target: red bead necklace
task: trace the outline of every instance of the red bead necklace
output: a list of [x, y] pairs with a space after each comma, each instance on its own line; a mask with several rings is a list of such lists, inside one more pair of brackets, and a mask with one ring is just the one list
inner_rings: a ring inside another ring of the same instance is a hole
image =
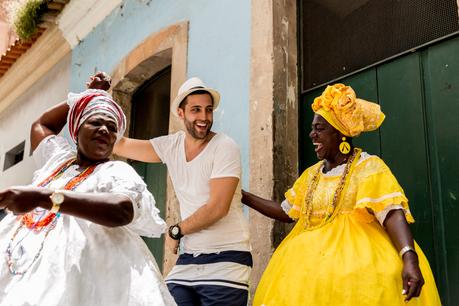
[[[40, 232], [44, 228], [48, 226], [54, 219], [57, 215], [54, 213], [48, 213], [45, 217], [41, 218], [37, 221], [34, 220], [35, 212], [31, 212], [26, 214], [21, 217], [21, 223], [26, 227], [31, 230], [33, 229], [36, 232]], [[63, 190], [73, 190], [90, 175], [91, 175], [96, 168], [97, 164], [88, 167], [83, 171], [71, 180], [64, 186]], [[43, 187], [47, 186], [50, 182], [58, 178], [74, 163], [75, 159], [71, 159], [56, 169], [53, 173], [40, 183], [36, 186]]]
[[[7, 256], [7, 262], [10, 273], [14, 275], [24, 275], [34, 263], [40, 255], [44, 245], [44, 243], [50, 231], [56, 226], [58, 218], [60, 217], [60, 213], [49, 213], [43, 218], [39, 217], [38, 221], [34, 221], [34, 216], [37, 213], [31, 212], [20, 217], [20, 223], [9, 242], [6, 252]], [[38, 251], [33, 258], [30, 264], [22, 271], [15, 270], [15, 260], [13, 260], [13, 251], [20, 243], [25, 238], [23, 238], [13, 247], [12, 245], [14, 240], [19, 232], [24, 227], [38, 234], [41, 230], [46, 229], [43, 240]], [[64, 186], [63, 190], [73, 190], [90, 175], [93, 173], [98, 164], [90, 166], [73, 178]], [[52, 181], [59, 177], [74, 163], [75, 159], [73, 158], [60, 166], [49, 176], [36, 186], [40, 187], [45, 187]]]

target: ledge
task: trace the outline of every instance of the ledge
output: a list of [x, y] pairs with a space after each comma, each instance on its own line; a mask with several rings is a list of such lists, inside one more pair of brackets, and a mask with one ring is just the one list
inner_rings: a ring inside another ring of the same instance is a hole
[[26, 51], [6, 72], [0, 80], [0, 113], [9, 106], [33, 84], [45, 74], [66, 55], [71, 51], [70, 46], [64, 38], [57, 26], [54, 26], [47, 29]]
[[23, 54], [27, 52], [37, 40], [46, 30], [46, 29], [55, 25], [57, 17], [62, 11], [66, 5], [70, 0], [51, 0], [47, 5], [47, 10], [45, 14], [41, 17], [42, 22], [38, 26], [36, 34], [30, 39], [25, 41], [18, 39], [9, 47], [5, 53], [0, 55], [0, 79], [4, 75]]

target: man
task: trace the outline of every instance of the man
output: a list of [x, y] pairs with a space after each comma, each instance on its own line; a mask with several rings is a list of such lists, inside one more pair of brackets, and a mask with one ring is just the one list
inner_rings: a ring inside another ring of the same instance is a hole
[[167, 165], [180, 206], [181, 220], [178, 224], [170, 226], [165, 244], [176, 254], [180, 240], [184, 250], [166, 279], [169, 289], [178, 305], [247, 305], [249, 277], [252, 265], [252, 258], [250, 252], [248, 224], [242, 210], [240, 180], [241, 175], [240, 154], [238, 147], [233, 140], [224, 134], [211, 131], [213, 120], [213, 111], [219, 106], [220, 96], [216, 90], [209, 88], [198, 78], [191, 78], [181, 86], [171, 106], [171, 112], [184, 123], [185, 130], [171, 135], [159, 137], [149, 140], [139, 140], [124, 138], [115, 146], [115, 153], [127, 158], [149, 162], [162, 162]]

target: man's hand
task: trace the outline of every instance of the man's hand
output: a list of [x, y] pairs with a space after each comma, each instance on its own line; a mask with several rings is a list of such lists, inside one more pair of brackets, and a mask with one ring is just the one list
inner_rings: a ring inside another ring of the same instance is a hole
[[403, 292], [406, 296], [405, 301], [409, 301], [412, 297], [417, 297], [420, 295], [421, 291], [424, 281], [422, 274], [419, 267], [418, 261], [417, 254], [413, 252], [406, 252], [403, 257], [403, 268], [402, 272], [403, 286]]
[[166, 232], [165, 239], [165, 243], [166, 245], [173, 254], [177, 254], [178, 250], [179, 242], [179, 240], [176, 240], [172, 239]]
[[89, 81], [86, 84], [87, 88], [90, 89], [98, 89], [107, 91], [110, 88], [111, 84], [111, 78], [106, 73], [102, 72], [97, 72], [95, 75], [91, 76]]
[[52, 193], [47, 189], [43, 188], [29, 187], [12, 187], [7, 189], [0, 192], [0, 209], [7, 209], [16, 215], [21, 215], [29, 212], [39, 206], [45, 202], [49, 201], [51, 207], [51, 202], [49, 199], [49, 195]]

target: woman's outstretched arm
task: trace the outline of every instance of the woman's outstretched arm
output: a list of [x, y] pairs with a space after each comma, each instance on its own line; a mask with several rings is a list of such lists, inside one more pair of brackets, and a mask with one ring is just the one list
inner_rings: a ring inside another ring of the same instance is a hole
[[[126, 195], [110, 193], [82, 193], [70, 191], [60, 191], [64, 196], [64, 201], [61, 206], [59, 212], [88, 220], [98, 224], [110, 227], [122, 226], [131, 222], [134, 216], [133, 203]], [[6, 208], [16, 215], [22, 215], [27, 213], [38, 207], [50, 210], [53, 205], [50, 197], [53, 191], [46, 188], [28, 187], [12, 187], [0, 192], [0, 209]]]
[[270, 218], [287, 223], [290, 223], [294, 221], [284, 211], [279, 203], [271, 200], [264, 199], [253, 194], [249, 192], [242, 190], [242, 203]]

